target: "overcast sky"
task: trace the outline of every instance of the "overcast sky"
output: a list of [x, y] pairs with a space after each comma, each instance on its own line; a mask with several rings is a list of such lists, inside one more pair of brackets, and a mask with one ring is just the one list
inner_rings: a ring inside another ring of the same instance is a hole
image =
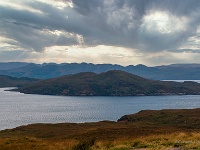
[[33, 62], [37, 63], [50, 62], [60, 63], [65, 62], [69, 63], [74, 62], [103, 63], [107, 63], [125, 65], [131, 65], [144, 64], [150, 66], [180, 63], [200, 63], [200, 0], [109, 0], [4, 0], [0, 1], [0, 62], [20, 61]]

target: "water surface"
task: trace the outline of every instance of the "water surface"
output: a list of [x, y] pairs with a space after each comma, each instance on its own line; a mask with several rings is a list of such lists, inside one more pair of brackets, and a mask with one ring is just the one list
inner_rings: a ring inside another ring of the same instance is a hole
[[172, 96], [143, 96], [121, 97], [103, 97], [98, 96], [94, 97], [80, 97], [58, 96], [32, 95], [14, 92], [4, 91], [6, 89], [0, 88], [0, 130], [17, 127], [17, 126], [30, 124], [35, 123], [50, 123], [73, 122], [93, 122], [105, 120], [111, 120], [115, 121], [124, 115], [129, 114], [135, 113], [141, 110], [150, 109], [160, 109], [183, 108], [196, 108], [200, 107], [200, 95]]

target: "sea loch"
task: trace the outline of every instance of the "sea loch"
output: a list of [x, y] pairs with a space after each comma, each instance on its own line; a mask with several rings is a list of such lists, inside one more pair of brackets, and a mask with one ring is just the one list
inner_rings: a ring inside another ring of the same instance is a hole
[[132, 114], [137, 112], [141, 110], [152, 109], [163, 109], [196, 108], [200, 108], [200, 95], [166, 96], [147, 96], [113, 97], [100, 96], [92, 97], [80, 97], [58, 96], [35, 95], [25, 94], [14, 92], [5, 91], [4, 92], [5, 88], [1, 88], [0, 91], [0, 130], [12, 128], [23, 125], [31, 124], [36, 123], [50, 123], [73, 122], [93, 122], [105, 120], [111, 120], [115, 121], [124, 115], [128, 114]]

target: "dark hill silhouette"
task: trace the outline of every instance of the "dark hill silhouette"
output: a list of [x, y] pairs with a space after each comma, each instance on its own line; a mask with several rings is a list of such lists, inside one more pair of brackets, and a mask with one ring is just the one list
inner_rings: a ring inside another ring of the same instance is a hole
[[200, 108], [196, 108], [198, 109], [174, 109], [156, 110], [143, 110], [135, 114], [127, 115], [121, 117], [118, 121], [119, 122], [127, 122], [147, 124], [151, 124], [156, 126], [161, 125], [168, 126], [175, 126], [181, 128], [193, 128], [200, 129]]
[[0, 75], [0, 88], [5, 87], [20, 87], [20, 86], [32, 83], [38, 81], [37, 79], [25, 78], [16, 78], [8, 76]]
[[68, 75], [56, 78], [41, 81], [19, 88], [19, 91], [23, 93], [32, 94], [56, 95], [60, 95], [81, 96], [85, 95], [98, 96], [124, 96], [147, 95], [157, 95], [188, 94], [200, 94], [200, 84], [193, 82], [182, 82], [184, 83], [149, 80], [123, 71], [116, 70], [112, 70], [114, 71], [110, 71], [98, 74], [92, 73], [90, 72], [80, 73], [72, 75]]

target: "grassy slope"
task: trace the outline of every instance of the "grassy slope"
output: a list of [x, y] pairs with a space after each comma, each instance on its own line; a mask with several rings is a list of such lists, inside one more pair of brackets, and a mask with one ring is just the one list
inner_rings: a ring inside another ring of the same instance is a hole
[[178, 94], [200, 94], [200, 84], [193, 82], [186, 82], [182, 83], [172, 82], [165, 82], [149, 80], [132, 74], [121, 71], [110, 71], [103, 73], [99, 74], [91, 73], [81, 73], [73, 75], [62, 76], [62, 77], [46, 80], [41, 81], [31, 85], [20, 88], [19, 91], [23, 93], [35, 94], [56, 95], [77, 95], [75, 96], [85, 95], [108, 96], [106, 95], [112, 96], [119, 95], [123, 96], [136, 95], [155, 95]]
[[[9, 130], [5, 130], [0, 132], [0, 149], [21, 149], [19, 150], [32, 149], [38, 150], [43, 149], [55, 149], [62, 150], [71, 149], [75, 150], [98, 149], [123, 149], [123, 150], [143, 148], [150, 149], [163, 149], [172, 148], [195, 149], [200, 149], [200, 109], [194, 109], [192, 110], [172, 110], [150, 111], [142, 111], [136, 114], [122, 117], [119, 122], [111, 122], [107, 121], [94, 123], [86, 123], [76, 124], [72, 123], [50, 124], [37, 124], [19, 127]], [[181, 116], [182, 120], [177, 121], [177, 116]], [[184, 123], [184, 121], [195, 122], [195, 124], [191, 123]]]
[[130, 115], [126, 115], [122, 117], [117, 121], [122, 122], [128, 122], [141, 123], [141, 124], [145, 122], [145, 124], [161, 125], [166, 126], [174, 126], [182, 128], [182, 127], [185, 128], [200, 129], [200, 109], [196, 109], [190, 110], [190, 111], [186, 109], [178, 110], [175, 109], [173, 110], [168, 109], [170, 110], [165, 109], [167, 110], [144, 110], [139, 112], [135, 114]]

